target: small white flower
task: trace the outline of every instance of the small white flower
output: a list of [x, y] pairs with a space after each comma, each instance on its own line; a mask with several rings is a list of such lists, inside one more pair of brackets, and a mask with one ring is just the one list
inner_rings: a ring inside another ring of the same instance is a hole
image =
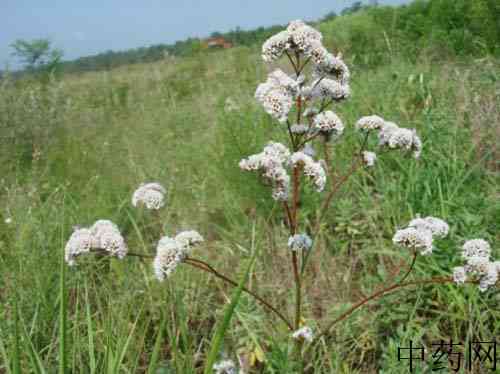
[[416, 159], [420, 158], [420, 157], [422, 150], [422, 144], [421, 139], [417, 136], [415, 130], [414, 133], [413, 141], [411, 149], [413, 150], [413, 157]]
[[418, 249], [422, 255], [428, 255], [432, 253], [433, 247], [433, 239], [431, 230], [420, 229], [416, 229], [412, 227], [409, 227], [401, 230], [397, 230], [393, 238], [393, 243], [401, 245], [411, 249]]
[[303, 250], [309, 250], [312, 246], [312, 239], [306, 234], [296, 234], [294, 235], [289, 237], [288, 242], [288, 246], [292, 251]]
[[293, 338], [299, 340], [303, 340], [308, 342], [312, 342], [314, 336], [312, 330], [309, 326], [305, 326], [295, 331], [292, 335]]
[[488, 258], [489, 257], [477, 256], [472, 256], [474, 257], [470, 257], [466, 258], [466, 264], [464, 267], [467, 273], [471, 273], [477, 275], [485, 275], [488, 271], [489, 266], [490, 262]]
[[267, 81], [259, 85], [255, 93], [255, 97], [257, 100], [263, 107], [266, 112], [281, 123], [285, 122], [293, 104], [293, 95], [297, 89], [296, 82], [291, 79], [292, 78], [285, 79], [286, 74], [285, 74], [279, 70], [276, 70], [268, 76]]
[[287, 30], [291, 37], [291, 48], [300, 53], [304, 53], [308, 57], [312, 51], [319, 43], [322, 39], [322, 35], [318, 31], [311, 27], [305, 24], [298, 26], [300, 24], [296, 23], [292, 27]]
[[253, 155], [240, 161], [239, 165], [242, 170], [253, 171], [259, 170], [265, 178], [273, 183], [273, 198], [279, 201], [283, 201], [288, 198], [288, 194], [290, 182], [290, 178], [284, 166], [289, 163], [290, 155], [290, 151], [282, 143], [269, 142], [261, 153]]
[[462, 256], [466, 259], [470, 257], [483, 257], [489, 259], [491, 252], [491, 248], [488, 242], [483, 239], [472, 239], [465, 242], [462, 248]]
[[110, 255], [115, 256], [121, 259], [125, 257], [128, 251], [127, 245], [118, 228], [114, 223], [108, 220], [97, 220], [90, 229], [92, 237], [92, 249], [99, 249], [107, 251]]
[[203, 238], [197, 231], [193, 230], [187, 230], [189, 231], [185, 231], [181, 232], [175, 236], [175, 240], [185, 248], [188, 249], [191, 247], [203, 242], [204, 240]]
[[161, 238], [157, 246], [157, 252], [153, 262], [154, 273], [159, 281], [163, 281], [167, 277], [169, 277], [176, 268], [186, 257], [186, 252], [182, 244], [172, 238], [166, 236]]
[[92, 250], [106, 251], [110, 256], [114, 256], [120, 259], [124, 258], [128, 252], [128, 248], [117, 226], [109, 220], [97, 220], [90, 229], [85, 228], [75, 227], [75, 230], [68, 241], [65, 248], [65, 261], [71, 266], [75, 264], [75, 258], [82, 254], [90, 252]]
[[367, 167], [371, 167], [374, 166], [377, 156], [374, 152], [364, 151], [363, 154], [363, 160], [365, 164]]
[[153, 183], [141, 184], [137, 190], [133, 194], [132, 199], [132, 203], [135, 208], [142, 203], [147, 209], [158, 210], [164, 206], [167, 190], [158, 183]]
[[417, 135], [415, 129], [400, 128], [395, 123], [386, 121], [380, 129], [379, 136], [379, 146], [387, 146], [392, 149], [401, 149], [407, 151], [413, 151], [413, 156], [417, 159], [420, 157], [422, 149], [422, 144], [421, 140]]
[[329, 52], [328, 54], [323, 56], [325, 61], [320, 64], [318, 64], [314, 67], [313, 74], [317, 77], [321, 77], [327, 75], [332, 78], [339, 82], [341, 85], [345, 86], [349, 84], [350, 77], [350, 73], [348, 67], [342, 60], [340, 56], [335, 56]]
[[262, 57], [265, 62], [270, 62], [279, 59], [283, 54], [286, 50], [290, 48], [290, 35], [288, 31], [283, 31], [272, 36], [263, 43], [262, 50]]
[[429, 217], [422, 218], [418, 217], [412, 220], [408, 225], [409, 227], [413, 227], [417, 229], [426, 229], [431, 231], [433, 236], [440, 238], [443, 238], [447, 236], [449, 231], [449, 227], [447, 223], [443, 220], [435, 217], [427, 216]]
[[382, 146], [388, 145], [389, 140], [393, 132], [398, 130], [399, 129], [398, 125], [393, 122], [385, 121], [383, 125], [380, 127], [379, 138], [379, 145]]
[[455, 267], [453, 270], [453, 279], [455, 283], [460, 284], [464, 284], [467, 279], [466, 271], [464, 267], [460, 266], [461, 267]]
[[312, 179], [317, 191], [320, 192], [324, 189], [326, 182], [326, 174], [320, 162], [316, 162], [309, 156], [302, 152], [296, 152], [291, 155], [290, 161], [293, 166], [303, 165], [304, 169], [304, 174]]
[[214, 370], [216, 374], [235, 374], [237, 373], [237, 369], [235, 363], [231, 360], [227, 359], [219, 362], [213, 365], [213, 370]]
[[302, 27], [306, 25], [302, 20], [292, 20], [294, 21], [290, 21], [288, 26], [287, 29], [288, 32], [293, 32]]
[[307, 143], [301, 151], [302, 152], [307, 155], [311, 157], [311, 158], [315, 156], [316, 155], [316, 151], [314, 149], [311, 145], [312, 144]]
[[10, 217], [6, 218], [4, 222], [7, 224], [8, 224], [12, 223], [12, 219], [13, 218]]
[[336, 137], [340, 136], [344, 130], [344, 126], [342, 122], [338, 116], [334, 112], [330, 111], [325, 112], [321, 113], [314, 117], [314, 128], [319, 131], [326, 134], [332, 134]]
[[65, 260], [69, 266], [73, 266], [75, 263], [75, 258], [82, 254], [90, 252], [92, 245], [92, 235], [89, 229], [82, 228], [74, 231], [72, 234], [65, 247]]
[[365, 116], [359, 119], [356, 124], [356, 128], [361, 131], [365, 131], [378, 130], [382, 129], [385, 123], [384, 119], [376, 115], [372, 115], [368, 116]]
[[295, 124], [290, 127], [290, 131], [295, 134], [303, 134], [307, 133], [309, 129], [307, 125], [301, 124]]
[[348, 98], [351, 93], [349, 85], [343, 85], [336, 80], [322, 77], [323, 78], [319, 78], [312, 83], [310, 89], [310, 95], [314, 98], [318, 97], [324, 99], [332, 99], [337, 101]]
[[481, 277], [479, 286], [479, 290], [482, 292], [486, 291], [488, 288], [495, 285], [498, 279], [498, 272], [496, 264], [493, 262], [489, 262], [485, 274]]
[[389, 136], [388, 143], [389, 148], [401, 148], [407, 150], [411, 149], [413, 143], [413, 139], [414, 133], [412, 130], [404, 128], [400, 128], [393, 130]]

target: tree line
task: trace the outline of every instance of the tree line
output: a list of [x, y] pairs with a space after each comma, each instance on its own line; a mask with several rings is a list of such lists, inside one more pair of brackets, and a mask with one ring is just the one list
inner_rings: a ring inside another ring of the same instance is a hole
[[[475, 55], [488, 54], [498, 54], [500, 50], [500, 2], [496, 0], [417, 0], [409, 4], [393, 7], [377, 5], [377, 1], [373, 1], [368, 5], [363, 5], [359, 0], [341, 11], [340, 16], [356, 15], [357, 19], [346, 18], [346, 24], [342, 23], [342, 27], [353, 29], [349, 40], [351, 52], [366, 52], [366, 48], [371, 49], [380, 42], [380, 29], [384, 30], [384, 38], [398, 41], [399, 50], [414, 55], [431, 44], [441, 45], [450, 52], [458, 55], [471, 54]], [[12, 44], [15, 54], [23, 61], [28, 72], [53, 69], [68, 73], [107, 70], [124, 65], [162, 60], [167, 56], [191, 56], [201, 53], [207, 53], [206, 49], [202, 48], [202, 40], [198, 38], [189, 38], [172, 44], [160, 44], [122, 51], [107, 51], [96, 55], [83, 57], [70, 61], [62, 61], [62, 52], [52, 48], [50, 42], [40, 39], [29, 42], [21, 39]], [[237, 28], [228, 32], [213, 32], [211, 37], [220, 36], [231, 42], [235, 46], [257, 46], [286, 25], [274, 25], [248, 30]], [[338, 15], [334, 12], [330, 12], [316, 22], [324, 24], [328, 30], [329, 25], [335, 26]]]

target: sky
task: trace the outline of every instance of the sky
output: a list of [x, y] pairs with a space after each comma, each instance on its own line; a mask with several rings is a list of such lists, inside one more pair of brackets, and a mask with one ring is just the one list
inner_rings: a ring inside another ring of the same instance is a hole
[[[339, 13], [342, 9], [352, 4], [355, 0], [174, 0], [42, 0], [0, 0], [0, 70], [8, 66], [12, 69], [19, 68], [18, 60], [12, 54], [11, 44], [17, 39], [49, 38], [53, 46], [63, 50], [65, 61], [110, 50], [121, 50], [157, 44], [168, 44], [191, 37], [204, 37], [215, 31], [225, 32], [238, 27], [248, 29], [276, 24], [284, 24], [293, 19], [314, 20], [332, 11]], [[398, 5], [409, 1], [408, 0], [379, 0], [380, 4]]]

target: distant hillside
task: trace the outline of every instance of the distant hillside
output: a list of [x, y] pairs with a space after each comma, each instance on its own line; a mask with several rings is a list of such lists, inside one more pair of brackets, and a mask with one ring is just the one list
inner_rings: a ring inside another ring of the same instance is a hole
[[[414, 60], [422, 51], [444, 54], [481, 56], [488, 54], [498, 54], [500, 50], [500, 0], [417, 0], [410, 4], [395, 7], [387, 6], [365, 6], [359, 1], [342, 11], [339, 16], [332, 11], [314, 23], [336, 47], [353, 57], [358, 56], [358, 63], [371, 65], [383, 63], [392, 55], [401, 53]], [[72, 61], [65, 61], [60, 64], [61, 70], [66, 73], [106, 70], [129, 64], [158, 61], [168, 56], [192, 56], [198, 53], [210, 53], [202, 47], [202, 41], [198, 38], [190, 38], [173, 44], [161, 44], [122, 51], [109, 51], [92, 56], [82, 57]], [[221, 36], [235, 46], [257, 47], [267, 38], [282, 29], [286, 25], [275, 25], [251, 30], [236, 29], [225, 33], [214, 32], [211, 36]], [[372, 53], [366, 54], [367, 49]]]
[[320, 28], [324, 35], [330, 38], [333, 46], [338, 46], [344, 53], [357, 60], [359, 64], [377, 65], [387, 63], [396, 53], [413, 60], [417, 59], [423, 52], [438, 57], [444, 57], [448, 55], [467, 56], [500, 55], [500, 0], [417, 0], [410, 4], [397, 7], [382, 6], [374, 7], [364, 7], [358, 12], [321, 23]]

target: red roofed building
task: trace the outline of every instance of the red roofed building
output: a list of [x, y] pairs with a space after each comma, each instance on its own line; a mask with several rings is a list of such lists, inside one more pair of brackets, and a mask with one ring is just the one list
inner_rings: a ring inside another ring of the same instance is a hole
[[222, 37], [213, 37], [205, 40], [203, 44], [204, 44], [205, 48], [221, 48], [225, 49], [232, 48], [233, 44], [229, 41]]

